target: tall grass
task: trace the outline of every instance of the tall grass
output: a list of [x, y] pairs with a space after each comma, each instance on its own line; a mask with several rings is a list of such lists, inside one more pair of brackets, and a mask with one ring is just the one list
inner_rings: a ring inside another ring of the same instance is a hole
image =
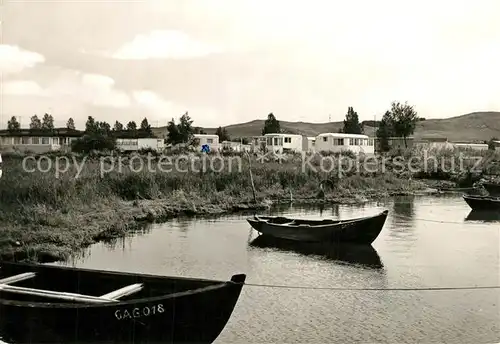
[[[135, 223], [135, 219], [153, 219], [180, 213], [215, 213], [251, 205], [253, 197], [249, 174], [251, 166], [258, 202], [264, 204], [268, 200], [290, 200], [290, 193], [295, 201], [302, 199], [320, 199], [355, 202], [370, 197], [383, 197], [394, 193], [409, 192], [426, 187], [423, 183], [409, 177], [432, 178], [432, 173], [417, 173], [397, 168], [395, 151], [385, 159], [360, 158], [355, 165], [354, 157], [324, 154], [304, 157], [300, 154], [288, 155], [283, 162], [274, 161], [260, 162], [255, 155], [248, 156], [241, 154], [209, 156], [203, 170], [203, 155], [193, 154], [189, 161], [185, 158], [169, 171], [165, 171], [164, 158], [151, 156], [123, 156], [119, 165], [116, 161], [111, 165], [109, 157], [94, 155], [85, 157], [74, 155], [65, 156], [57, 154], [31, 159], [23, 166], [23, 156], [4, 156], [3, 175], [0, 179], [0, 253], [22, 251], [24, 255], [37, 254], [48, 254], [59, 257], [67, 255], [83, 245], [89, 244], [104, 233], [121, 233]], [[487, 173], [498, 173], [499, 153], [483, 152]], [[433, 154], [446, 163], [461, 156], [459, 151], [444, 151], [425, 154]], [[424, 150], [398, 152], [401, 159], [407, 162], [416, 157], [424, 157]], [[62, 172], [57, 175], [53, 165], [57, 162], [64, 163]], [[450, 178], [465, 172], [444, 172], [443, 179]], [[138, 169], [141, 160], [146, 165], [149, 158], [149, 169]], [[421, 159], [414, 159], [413, 165], [423, 164]], [[180, 156], [170, 156], [170, 162], [176, 161]], [[475, 162], [468, 162], [464, 168], [471, 168]], [[102, 173], [103, 166], [108, 172]], [[223, 168], [219, 169], [222, 160]]]
[[[249, 172], [251, 166], [257, 193], [260, 199], [285, 197], [289, 199], [290, 189], [296, 198], [317, 196], [321, 184], [326, 185], [322, 190], [327, 194], [362, 193], [368, 190], [397, 190], [408, 184], [405, 180], [411, 177], [429, 178], [441, 174], [443, 180], [469, 173], [475, 167], [479, 174], [500, 174], [500, 152], [484, 151], [437, 150], [431, 151], [418, 149], [392, 152], [386, 157], [352, 159], [344, 156], [328, 157], [317, 155], [304, 157], [300, 154], [288, 155], [285, 162], [269, 161], [263, 162], [253, 155], [211, 156], [193, 155], [188, 159], [170, 155], [170, 165], [165, 165], [166, 160], [160, 157], [132, 156], [122, 156], [119, 164], [116, 160], [111, 165], [111, 159], [106, 157], [89, 157], [69, 156], [59, 162], [63, 170], [57, 176], [54, 165], [59, 156], [46, 157], [28, 160], [23, 169], [22, 157], [4, 156], [3, 176], [0, 180], [0, 201], [4, 215], [9, 209], [16, 209], [35, 205], [58, 209], [62, 212], [69, 212], [77, 208], [93, 208], [110, 201], [154, 200], [159, 199], [175, 202], [195, 202], [217, 204], [236, 202], [248, 202], [252, 200]], [[39, 170], [48, 169], [52, 164], [52, 169], [44, 173]], [[64, 169], [69, 160], [69, 168]], [[140, 168], [141, 160], [144, 167]]]

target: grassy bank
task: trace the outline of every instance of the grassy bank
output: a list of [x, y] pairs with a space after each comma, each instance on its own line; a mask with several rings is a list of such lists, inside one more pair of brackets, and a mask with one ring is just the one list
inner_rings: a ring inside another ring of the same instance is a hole
[[[254, 156], [249, 158], [239, 155], [220, 157], [194, 155], [188, 160], [186, 156], [156, 157], [122, 156], [119, 161], [103, 156], [54, 156], [28, 159], [21, 156], [4, 156], [3, 176], [0, 180], [0, 253], [4, 259], [18, 259], [43, 260], [51, 258], [63, 259], [76, 250], [98, 240], [121, 235], [142, 222], [162, 221], [180, 215], [215, 214], [245, 209], [264, 208], [274, 202], [294, 200], [294, 202], [331, 202], [354, 203], [397, 194], [409, 194], [425, 190], [428, 184], [414, 177], [435, 178], [434, 174], [416, 173], [393, 159], [360, 160], [357, 165], [345, 157], [340, 165], [334, 157], [315, 156], [305, 159], [299, 155], [291, 155], [281, 163], [271, 161], [261, 162]], [[448, 173], [448, 179], [464, 179], [464, 172]], [[403, 161], [409, 162], [409, 158], [417, 156], [420, 152], [403, 152]], [[250, 164], [255, 188], [255, 204], [250, 174]], [[450, 155], [442, 161], [450, 160], [455, 155]], [[412, 164], [420, 164], [414, 158]], [[440, 176], [445, 179], [444, 172]]]

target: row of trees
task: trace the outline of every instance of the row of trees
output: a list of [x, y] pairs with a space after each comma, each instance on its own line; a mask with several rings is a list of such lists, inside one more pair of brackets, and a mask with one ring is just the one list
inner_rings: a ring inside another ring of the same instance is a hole
[[[116, 137], [127, 138], [154, 138], [155, 136], [149, 123], [145, 117], [138, 128], [136, 123], [133, 121], [128, 122], [125, 127], [118, 121], [116, 121], [113, 127], [108, 123], [104, 121], [96, 121], [92, 116], [88, 116], [85, 127], [84, 135], [72, 143], [72, 151], [87, 153], [93, 150], [114, 150], [116, 147]], [[66, 128], [71, 129], [75, 128], [70, 126], [71, 117]]]
[[[98, 130], [105, 132], [119, 132], [121, 133], [127, 131], [143, 137], [153, 137], [153, 133], [151, 127], [148, 122], [147, 117], [143, 119], [139, 127], [137, 125], [135, 121], [130, 121], [125, 126], [118, 121], [115, 122], [113, 128], [111, 128], [110, 124], [106, 122], [98, 122], [91, 116], [89, 116], [86, 125], [85, 132], [94, 132]], [[51, 131], [55, 129], [53, 116], [49, 114], [45, 113], [41, 120], [36, 114], [31, 117], [29, 128], [31, 130]], [[19, 122], [14, 115], [8, 122], [7, 126], [7, 130], [13, 132], [22, 130]], [[76, 130], [73, 118], [69, 118], [66, 124], [66, 128], [72, 130]]]
[[[31, 118], [29, 129], [36, 130], [51, 130], [55, 129], [54, 126], [54, 120], [52, 115], [45, 113], [41, 120], [36, 114], [33, 116]], [[19, 131], [21, 130], [21, 126], [19, 122], [15, 116], [12, 116], [10, 120], [8, 121], [7, 126], [7, 130], [11, 132]], [[74, 121], [73, 124], [73, 130], [74, 128]], [[69, 120], [73, 121], [72, 119]]]

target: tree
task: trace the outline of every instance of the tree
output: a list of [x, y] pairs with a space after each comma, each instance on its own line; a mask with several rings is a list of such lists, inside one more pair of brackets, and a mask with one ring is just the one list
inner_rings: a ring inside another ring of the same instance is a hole
[[415, 128], [417, 123], [419, 119], [415, 110], [413, 106], [408, 105], [406, 101], [403, 105], [399, 102], [392, 102], [390, 111], [392, 119], [392, 126], [395, 136], [402, 137], [404, 141], [405, 147], [407, 149], [407, 138], [414, 133]]
[[141, 123], [140, 125], [140, 129], [141, 133], [142, 133], [148, 137], [153, 137], [153, 134], [152, 129], [149, 123], [148, 122], [147, 118], [144, 118]]
[[193, 130], [193, 134], [208, 134], [202, 129], [204, 128], [198, 127], [194, 127]]
[[31, 117], [30, 128], [31, 129], [41, 129], [42, 127], [42, 123], [36, 114], [35, 115]]
[[43, 117], [41, 125], [43, 130], [53, 130], [54, 128], [54, 120], [52, 115], [45, 113]]
[[262, 135], [264, 135], [270, 133], [279, 133], [281, 132], [280, 125], [279, 121], [276, 119], [273, 113], [269, 113], [267, 120], [264, 122], [264, 126], [262, 130]]
[[21, 130], [20, 129], [20, 124], [15, 116], [12, 116], [10, 120], [8, 121], [7, 125], [7, 129], [9, 132], [13, 132]]
[[167, 143], [170, 144], [174, 145], [178, 144], [182, 142], [182, 138], [177, 125], [176, 124], [174, 119], [172, 117], [172, 120], [168, 122], [167, 127]]
[[137, 130], [137, 126], [135, 122], [136, 121], [131, 121], [127, 123], [126, 130], [131, 131], [133, 131]]
[[69, 118], [66, 125], [66, 128], [71, 130], [75, 130], [76, 128], [75, 129], [75, 124], [73, 118]]
[[393, 121], [391, 113], [387, 111], [380, 122], [377, 130], [376, 135], [379, 141], [379, 147], [382, 152], [386, 152], [390, 149], [389, 144], [389, 137], [393, 136]]
[[181, 136], [182, 140], [182, 142], [186, 143], [191, 142], [193, 137], [194, 133], [192, 125], [193, 121], [188, 114], [188, 112], [185, 113], [185, 114], [181, 116], [178, 127], [178, 130]]
[[108, 136], [111, 132], [111, 127], [109, 123], [102, 121], [104, 122], [96, 122], [96, 125], [98, 133], [102, 135]]
[[88, 133], [96, 133], [98, 130], [98, 124], [92, 116], [88, 116], [85, 127], [85, 132]]
[[344, 133], [353, 134], [361, 134], [363, 133], [363, 129], [359, 121], [358, 113], [354, 111], [353, 107], [348, 107], [348, 111], [345, 117], [343, 131]]
[[216, 130], [215, 134], [218, 135], [219, 139], [219, 142], [228, 141], [230, 141], [230, 138], [226, 128], [222, 128], [220, 125]]
[[118, 121], [116, 121], [114, 125], [113, 130], [119, 132], [123, 131], [124, 129], [123, 125]]
[[93, 150], [103, 151], [104, 150], [111, 150], [115, 149], [116, 145], [116, 140], [114, 136], [110, 135], [111, 131], [110, 125], [106, 122], [102, 122], [96, 121], [92, 116], [88, 116], [85, 128], [85, 135], [72, 143], [72, 150], [76, 152], [87, 153], [91, 152]]

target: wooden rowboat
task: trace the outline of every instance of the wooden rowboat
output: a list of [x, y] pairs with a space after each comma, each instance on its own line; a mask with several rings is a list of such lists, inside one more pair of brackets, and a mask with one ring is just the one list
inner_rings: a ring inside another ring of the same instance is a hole
[[482, 196], [463, 195], [465, 202], [469, 205], [472, 210], [479, 211], [500, 211], [500, 197]]
[[500, 184], [490, 183], [482, 183], [483, 186], [489, 194], [490, 196], [494, 196], [499, 197], [500, 195]]
[[0, 262], [0, 340], [9, 343], [146, 343], [212, 343], [222, 331], [233, 312], [246, 278], [245, 274], [233, 275], [230, 281], [222, 281], [102, 271], [43, 265], [4, 262]]
[[385, 223], [388, 213], [387, 209], [377, 215], [366, 217], [344, 220], [335, 220], [331, 219], [317, 220], [296, 219], [284, 217], [268, 216], [257, 216], [247, 219], [251, 226], [262, 235], [270, 236], [283, 239], [307, 242], [328, 242], [332, 243], [339, 242], [359, 244], [371, 244], [379, 235]]

